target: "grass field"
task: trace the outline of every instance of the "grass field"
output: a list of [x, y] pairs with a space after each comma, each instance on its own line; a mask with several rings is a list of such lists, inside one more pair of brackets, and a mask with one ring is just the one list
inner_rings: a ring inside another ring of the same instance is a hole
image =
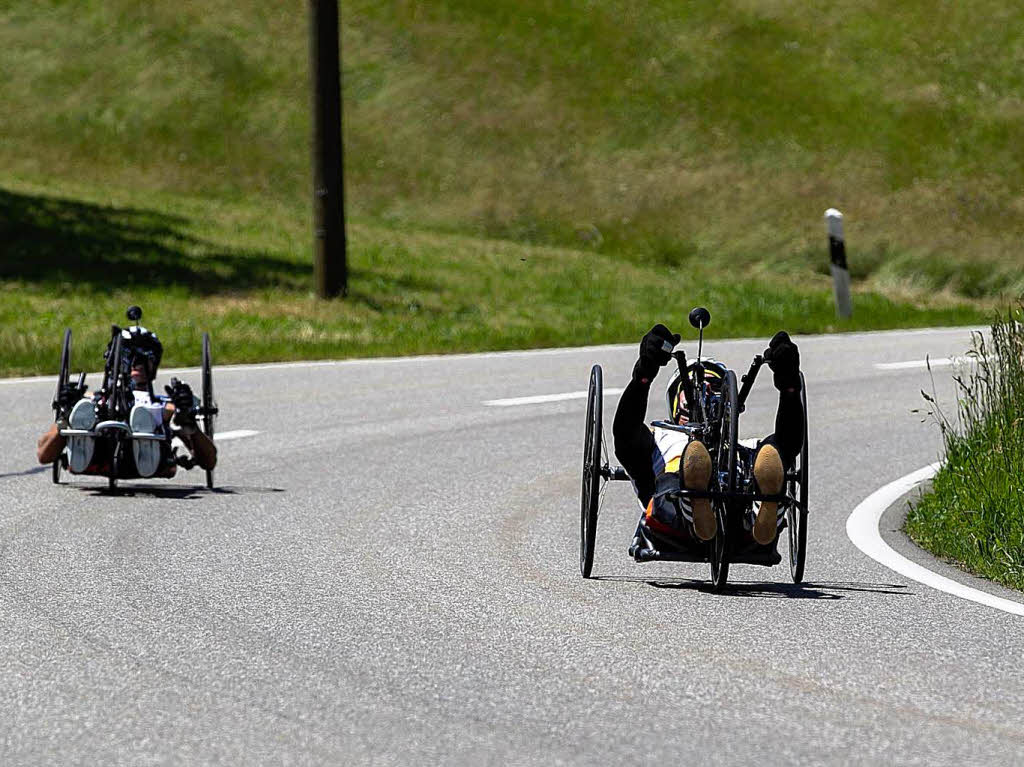
[[909, 512], [905, 529], [921, 546], [971, 571], [1024, 591], [1024, 394], [1024, 311], [1014, 310], [993, 325], [991, 342], [986, 343], [978, 336], [973, 355], [977, 363], [964, 369], [957, 379], [960, 395], [956, 415], [943, 413], [929, 400], [932, 412], [944, 435], [946, 459], [930, 490]]
[[[295, 4], [221, 0], [142, 3], [126, 0], [0, 0], [0, 136], [0, 288], [4, 296], [0, 373], [52, 371], [60, 325], [68, 323], [93, 347], [130, 300], [145, 305], [148, 320], [174, 343], [193, 348], [199, 327], [212, 330], [222, 360], [401, 353], [634, 340], [653, 319], [679, 319], [694, 302], [709, 302], [720, 334], [975, 322], [1024, 287], [1018, 247], [1024, 233], [1022, 51], [1015, 36], [1024, 18], [1017, 3], [983, 1], [936, 10], [928, 2], [651, 2], [640, 5], [612, 0], [342, 3], [347, 197], [351, 219], [352, 299], [324, 305], [309, 298], [309, 137], [306, 18]], [[831, 313], [822, 215], [829, 205], [844, 210], [857, 298], [856, 322], [838, 327]]]

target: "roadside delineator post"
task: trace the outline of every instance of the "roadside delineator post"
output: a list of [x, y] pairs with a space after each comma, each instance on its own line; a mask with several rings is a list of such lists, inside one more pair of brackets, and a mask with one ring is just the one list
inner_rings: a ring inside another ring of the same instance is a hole
[[850, 278], [847, 265], [843, 227], [843, 214], [835, 208], [830, 208], [825, 213], [826, 226], [829, 238], [830, 266], [833, 279], [835, 304], [837, 316], [846, 320], [852, 316], [852, 304], [850, 290]]

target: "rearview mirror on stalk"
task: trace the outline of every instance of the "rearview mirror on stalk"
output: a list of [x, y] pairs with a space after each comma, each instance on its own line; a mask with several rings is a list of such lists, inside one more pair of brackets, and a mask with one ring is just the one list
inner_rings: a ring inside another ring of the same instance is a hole
[[689, 314], [689, 323], [695, 328], [702, 329], [710, 324], [711, 318], [710, 312], [705, 307], [695, 307]]

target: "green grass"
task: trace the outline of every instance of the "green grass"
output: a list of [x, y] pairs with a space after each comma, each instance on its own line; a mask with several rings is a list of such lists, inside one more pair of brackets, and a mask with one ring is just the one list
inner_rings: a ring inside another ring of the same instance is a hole
[[905, 530], [923, 547], [972, 571], [1016, 589], [1024, 589], [1024, 324], [1024, 312], [1017, 310], [996, 321], [989, 344], [977, 336], [973, 356], [977, 362], [956, 378], [960, 393], [956, 417], [947, 417], [926, 394], [945, 440], [945, 462], [931, 489], [909, 512]]
[[[202, 330], [212, 333], [217, 362], [330, 358], [633, 341], [657, 320], [683, 327], [689, 307], [702, 302], [716, 314], [709, 336], [762, 334], [784, 325], [795, 333], [837, 329], [828, 278], [812, 276], [799, 285], [764, 278], [755, 271], [739, 276], [700, 264], [669, 270], [657, 265], [635, 264], [592, 252], [441, 233], [413, 232], [360, 222], [351, 227], [350, 295], [345, 301], [319, 302], [308, 291], [308, 263], [294, 256], [294, 242], [307, 234], [304, 221], [286, 216], [268, 223], [265, 210], [233, 204], [221, 208], [175, 196], [162, 208], [157, 197], [144, 209], [124, 199], [91, 200], [83, 191], [70, 199], [50, 198], [23, 186], [20, 191], [0, 190], [0, 230], [4, 231], [6, 256], [0, 263], [0, 369], [15, 375], [55, 370], [63, 327], [74, 328], [77, 365], [96, 369], [112, 322], [120, 322], [129, 303], [143, 305], [145, 325], [157, 329], [165, 343], [167, 364], [195, 364]], [[925, 308], [864, 291], [856, 296], [858, 315], [843, 328], [865, 329], [902, 325], [951, 325], [978, 321], [978, 310], [963, 305]]]
[[[457, 0], [342, 3], [347, 197], [352, 223], [353, 299], [318, 305], [307, 294], [310, 245], [309, 101], [306, 9], [300, 5], [220, 0], [140, 3], [135, 0], [0, 0], [0, 191], [0, 269], [7, 316], [19, 318], [0, 332], [23, 353], [0, 351], [0, 372], [51, 369], [50, 353], [28, 351], [65, 321], [86, 332], [118, 317], [129, 295], [145, 304], [154, 325], [182, 343], [194, 341], [194, 324], [215, 329], [222, 359], [396, 353], [634, 339], [659, 311], [657, 301], [711, 304], [720, 334], [768, 333], [779, 325], [808, 330], [968, 322], [1024, 290], [1019, 253], [1024, 227], [1021, 63], [1016, 33], [1024, 21], [1020, 4], [988, 0], [936, 9], [924, 0], [825, 3], [784, 0], [625, 3], [620, 0]], [[838, 327], [830, 313], [822, 212], [833, 205], [844, 210], [858, 301], [856, 322]], [[95, 266], [137, 275], [113, 295]], [[286, 334], [301, 327], [307, 340], [290, 344]]]

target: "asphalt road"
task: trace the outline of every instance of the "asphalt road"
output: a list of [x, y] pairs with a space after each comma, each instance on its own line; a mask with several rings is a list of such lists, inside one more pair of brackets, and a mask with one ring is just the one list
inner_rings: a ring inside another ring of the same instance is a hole
[[[875, 364], [960, 355], [970, 343], [967, 330], [798, 338], [809, 383], [812, 477], [807, 584], [791, 586], [787, 567], [734, 566], [728, 594], [709, 593], [707, 565], [634, 563], [625, 555], [637, 512], [627, 484], [610, 487], [599, 528], [594, 580], [582, 581], [578, 569], [579, 470], [585, 399], [495, 408], [484, 401], [584, 390], [591, 363], [603, 364], [607, 388], [626, 384], [635, 347], [216, 370], [222, 430], [255, 429], [261, 433], [221, 444], [220, 492], [206, 492], [197, 471], [170, 481], [129, 482], [119, 497], [105, 495], [101, 481], [83, 478], [59, 487], [34, 465], [34, 440], [49, 422], [50, 381], [2, 383], [0, 493], [0, 763], [467, 764], [763, 763], [1010, 764], [1024, 760], [1024, 636], [1019, 618], [909, 582], [863, 555], [847, 540], [844, 524], [853, 506], [878, 487], [938, 458], [939, 430], [913, 413], [930, 378], [924, 368], [878, 369]], [[765, 374], [740, 425], [744, 437], [770, 430], [776, 397]], [[742, 371], [764, 342], [710, 342], [708, 351]], [[945, 402], [950, 396], [947, 367], [935, 375]], [[608, 396], [605, 411], [609, 424], [616, 397]], [[648, 416], [662, 417], [660, 396]]]

